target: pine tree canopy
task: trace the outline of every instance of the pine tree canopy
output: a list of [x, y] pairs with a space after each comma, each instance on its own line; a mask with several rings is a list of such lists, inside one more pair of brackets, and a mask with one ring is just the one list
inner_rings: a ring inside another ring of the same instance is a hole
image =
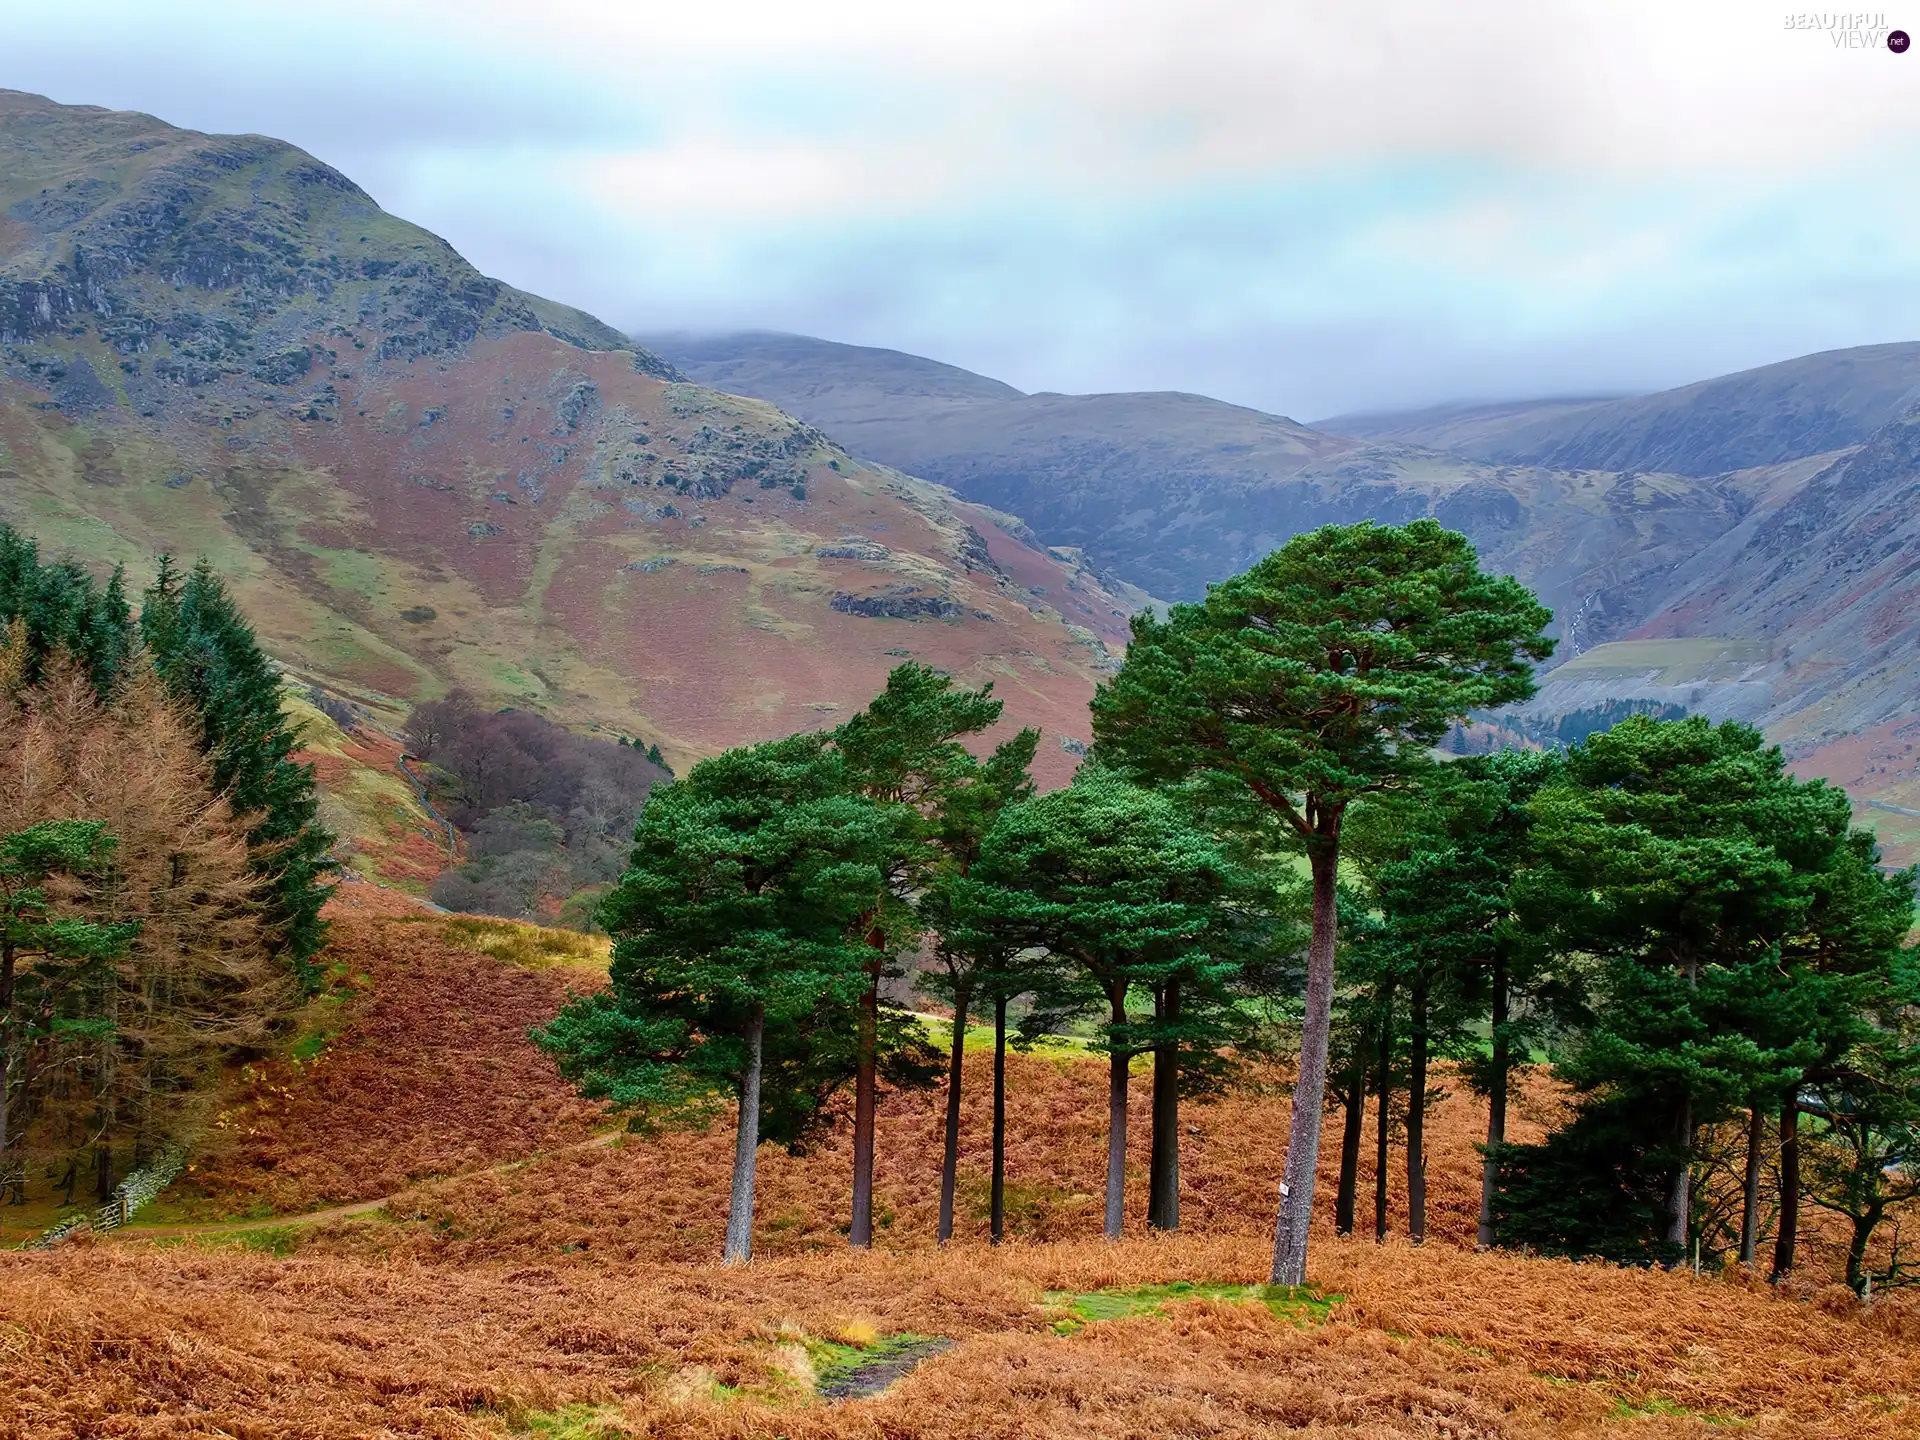
[[200, 717], [202, 748], [211, 761], [215, 785], [227, 795], [236, 812], [254, 817], [248, 838], [256, 869], [271, 882], [268, 915], [275, 940], [308, 984], [315, 980], [307, 963], [324, 943], [325, 926], [319, 915], [330, 889], [333, 838], [320, 824], [313, 768], [292, 759], [299, 737], [281, 709], [280, 678], [215, 571], [203, 560], [184, 579], [164, 556], [159, 575], [144, 597], [139, 627], [156, 669], [171, 693]]
[[1095, 747], [1108, 761], [1157, 779], [1207, 774], [1241, 782], [1307, 836], [1318, 834], [1356, 797], [1398, 784], [1425, 763], [1426, 752], [1464, 712], [1524, 700], [1533, 690], [1530, 662], [1550, 655], [1553, 642], [1540, 633], [1551, 616], [1517, 580], [1483, 574], [1468, 540], [1429, 519], [1403, 526], [1327, 526], [1296, 538], [1243, 574], [1210, 587], [1204, 602], [1174, 606], [1166, 620], [1137, 615], [1125, 664], [1093, 701]]
[[850, 931], [880, 888], [883, 865], [899, 838], [899, 811], [849, 794], [845, 762], [817, 733], [733, 750], [699, 763], [683, 779], [654, 789], [640, 820], [628, 873], [602, 906], [599, 920], [615, 940], [609, 992], [575, 1001], [535, 1036], [586, 1093], [655, 1116], [703, 1106], [739, 1085], [746, 1057], [742, 1036], [756, 1011], [765, 1019], [767, 1072], [762, 1095], [767, 1139], [797, 1139], [848, 1065], [852, 1010], [867, 986], [868, 947]]
[[1098, 987], [1145, 988], [1181, 980], [1186, 1003], [1173, 1033], [1161, 1034], [1152, 1018], [1109, 1026], [1102, 1043], [1107, 1048], [1135, 1054], [1169, 1040], [1204, 1056], [1241, 1032], [1243, 1015], [1228, 1002], [1253, 929], [1249, 878], [1216, 841], [1192, 824], [1175, 798], [1136, 786], [1117, 772], [1088, 764], [1068, 788], [1025, 800], [1003, 812], [988, 835], [970, 876], [955, 887], [960, 935], [1003, 936], [1003, 947], [1041, 947], [1082, 968]]
[[13, 661], [19, 668], [18, 681], [31, 684], [40, 680], [45, 660], [61, 650], [83, 663], [102, 697], [109, 694], [124, 673], [134, 642], [122, 575], [116, 569], [105, 586], [97, 585], [85, 569], [71, 561], [43, 562], [33, 542], [0, 523], [0, 624], [18, 618], [24, 632], [27, 653]]

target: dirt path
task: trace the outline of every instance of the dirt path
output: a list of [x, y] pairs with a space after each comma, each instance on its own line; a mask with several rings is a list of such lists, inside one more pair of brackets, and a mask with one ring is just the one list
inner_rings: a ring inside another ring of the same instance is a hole
[[[384, 1197], [297, 1214], [250, 1220], [181, 1225], [143, 1226], [137, 1222], [103, 1233], [112, 1239], [156, 1239], [229, 1234], [311, 1225], [378, 1211], [401, 1200], [432, 1180], [426, 1180]], [[609, 1131], [579, 1143], [505, 1162], [476, 1171], [463, 1172], [458, 1176], [432, 1177], [436, 1179], [464, 1178], [471, 1175], [503, 1173], [550, 1155], [591, 1148], [604, 1148], [611, 1145], [626, 1131]]]

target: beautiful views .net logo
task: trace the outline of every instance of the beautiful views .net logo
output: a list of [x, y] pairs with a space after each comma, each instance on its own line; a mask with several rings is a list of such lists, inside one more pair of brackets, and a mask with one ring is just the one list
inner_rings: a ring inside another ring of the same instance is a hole
[[1910, 37], [1906, 31], [1889, 27], [1884, 13], [1848, 12], [1804, 12], [1784, 14], [1784, 30], [1820, 32], [1827, 35], [1836, 48], [1861, 49], [1878, 49], [1883, 46], [1894, 53], [1904, 53], [1910, 46]]

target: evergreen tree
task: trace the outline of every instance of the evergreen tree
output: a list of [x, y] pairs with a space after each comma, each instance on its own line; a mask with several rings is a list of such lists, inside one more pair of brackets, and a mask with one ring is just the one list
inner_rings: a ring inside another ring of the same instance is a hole
[[144, 597], [139, 626], [155, 668], [171, 693], [199, 717], [201, 749], [210, 759], [214, 785], [227, 796], [235, 812], [250, 817], [249, 844], [255, 868], [268, 882], [266, 909], [271, 941], [309, 988], [318, 982], [311, 960], [324, 943], [325, 926], [320, 913], [330, 889], [333, 837], [320, 825], [313, 767], [295, 762], [298, 734], [282, 711], [279, 677], [214, 570], [203, 560], [184, 579], [165, 556], [157, 578]]
[[[1480, 1244], [1493, 1244], [1491, 1204], [1504, 1135], [1512, 1055], [1527, 1048], [1514, 1018], [1514, 992], [1530, 989], [1539, 977], [1540, 949], [1515, 916], [1512, 885], [1531, 847], [1531, 798], [1560, 774], [1561, 758], [1552, 753], [1506, 751], [1460, 759], [1431, 771], [1418, 788], [1359, 809], [1349, 847], [1369, 879], [1378, 917], [1354, 948], [1356, 964], [1376, 978], [1368, 1019], [1382, 1029], [1383, 1049], [1391, 1055], [1394, 1008], [1384, 1001], [1397, 993], [1405, 1009], [1406, 1149], [1409, 1233], [1418, 1244], [1425, 1234], [1425, 1125], [1431, 1060], [1439, 1056], [1466, 1062], [1468, 1081], [1489, 1097], [1488, 1147], [1484, 1164]], [[1490, 1023], [1485, 1054], [1473, 1027], [1484, 1018]]]
[[1757, 1235], [1759, 1151], [1764, 1134], [1764, 1109], [1777, 1109], [1780, 1138], [1780, 1204], [1772, 1271], [1776, 1277], [1794, 1268], [1799, 1227], [1800, 1096], [1804, 1084], [1817, 1086], [1840, 1079], [1848, 1070], [1847, 1051], [1873, 1036], [1889, 1014], [1888, 993], [1901, 993], [1902, 948], [1914, 922], [1916, 871], [1882, 872], [1876, 839], [1864, 829], [1838, 833], [1843, 819], [1823, 781], [1811, 781], [1802, 788], [1829, 798], [1826, 823], [1789, 829], [1775, 822], [1776, 842], [1786, 843], [1812, 894], [1804, 921], [1782, 941], [1780, 974], [1768, 977], [1771, 991], [1792, 1000], [1763, 1014], [1765, 1039], [1776, 1048], [1793, 1045], [1816, 1053], [1782, 1088], [1759, 1091], [1751, 1101], [1742, 1259], [1752, 1262]]
[[[1134, 1055], [1152, 1052], [1168, 1057], [1156, 1067], [1155, 1124], [1162, 1148], [1153, 1218], [1168, 1229], [1177, 1223], [1178, 1105], [1182, 1073], [1219, 1064], [1219, 1051], [1245, 1032], [1246, 1021], [1234, 1002], [1242, 924], [1233, 903], [1246, 884], [1227, 852], [1193, 825], [1173, 798], [1135, 787], [1114, 771], [1084, 765], [1070, 787], [1007, 808], [995, 824], [960, 895], [973, 928], [997, 930], [1014, 944], [1042, 947], [1077, 967], [1107, 1010], [1101, 1046], [1109, 1055], [1109, 1138], [1104, 1234], [1115, 1239], [1122, 1229], [1129, 1064]], [[1134, 1013], [1128, 1002], [1137, 994], [1154, 999], [1153, 1013]]]
[[1811, 1091], [1821, 1128], [1809, 1154], [1807, 1199], [1842, 1218], [1848, 1226], [1845, 1282], [1858, 1293], [1915, 1283], [1920, 1276], [1896, 1239], [1884, 1265], [1876, 1273], [1869, 1261], [1869, 1247], [1876, 1231], [1896, 1208], [1920, 1198], [1920, 973], [1910, 956], [1888, 980], [1878, 1000], [1873, 1023], [1840, 1060], [1825, 1067]]
[[993, 823], [1006, 808], [1034, 793], [1029, 769], [1037, 747], [1039, 731], [1028, 728], [1003, 743], [983, 762], [967, 756], [942, 788], [932, 815], [932, 840], [939, 854], [918, 905], [921, 921], [935, 937], [933, 950], [936, 967], [921, 977], [920, 986], [952, 1007], [943, 1138], [942, 1178], [937, 1237], [942, 1245], [953, 1236], [966, 1030], [976, 998], [992, 1004], [995, 1016], [995, 1043], [990, 1231], [997, 1244], [1004, 1222], [1005, 1059], [1008, 1005], [1031, 988], [1030, 968], [1016, 963], [1021, 946], [997, 928], [968, 928], [956, 909], [956, 887], [965, 884]]
[[0, 1200], [23, 1198], [24, 1176], [12, 1153], [11, 1105], [25, 1082], [27, 1054], [51, 1035], [66, 997], [123, 954], [139, 927], [133, 923], [102, 923], [59, 904], [58, 881], [83, 881], [98, 874], [111, 862], [115, 841], [98, 820], [45, 821], [0, 837]]
[[[651, 794], [636, 832], [630, 870], [602, 906], [600, 921], [615, 941], [608, 991], [574, 1000], [534, 1036], [589, 1097], [608, 1099], [649, 1119], [707, 1117], [717, 1096], [732, 1095], [739, 1109], [725, 1258], [735, 1262], [750, 1257], [757, 1150], [767, 1118], [790, 1140], [804, 1134], [853, 1057], [846, 1046], [868, 988], [868, 950], [856, 924], [870, 909], [885, 866], [899, 843], [900, 814], [852, 794], [844, 760], [819, 734], [723, 752]], [[873, 1037], [876, 1051], [892, 1036], [884, 1031]]]
[[[894, 668], [881, 694], [833, 734], [853, 792], [895, 813], [897, 845], [885, 861], [873, 903], [857, 922], [870, 949], [867, 990], [861, 1009], [854, 1123], [851, 1246], [868, 1247], [872, 1239], [872, 1181], [879, 1051], [875, 1041], [881, 1020], [880, 984], [898, 972], [889, 959], [920, 938], [916, 900], [933, 882], [942, 863], [978, 844], [964, 818], [967, 802], [957, 798], [978, 780], [978, 766], [960, 742], [962, 737], [979, 734], [998, 721], [1003, 705], [991, 696], [991, 683], [976, 691], [955, 688], [949, 675], [911, 662]], [[1021, 741], [1030, 760], [1033, 744]]]
[[1286, 822], [1306, 851], [1314, 884], [1314, 914], [1300, 1059], [1276, 1232], [1274, 1282], [1303, 1283], [1324, 1099], [1335, 976], [1337, 881], [1342, 823], [1355, 800], [1406, 785], [1430, 764], [1426, 753], [1467, 711], [1495, 707], [1532, 694], [1531, 661], [1547, 657], [1553, 645], [1541, 632], [1551, 616], [1514, 579], [1485, 576], [1467, 539], [1424, 519], [1405, 526], [1330, 526], [1296, 538], [1245, 574], [1212, 587], [1202, 604], [1174, 606], [1166, 621], [1137, 615], [1125, 664], [1094, 700], [1096, 752], [1142, 776], [1162, 780], [1194, 778], [1246, 790]]
[[[1567, 756], [1565, 783], [1544, 788], [1534, 802], [1534, 836], [1541, 862], [1527, 871], [1524, 902], [1560, 959], [1568, 1015], [1579, 1033], [1555, 1068], [1583, 1097], [1578, 1120], [1537, 1147], [1504, 1147], [1500, 1238], [1556, 1249], [1628, 1259], [1678, 1258], [1689, 1242], [1694, 1204], [1691, 1186], [1696, 1131], [1746, 1105], [1752, 1096], [1797, 1087], [1820, 1051], [1818, 988], [1785, 955], [1812, 924], [1824, 870], [1848, 844], [1850, 809], [1842, 792], [1786, 777], [1782, 756], [1747, 725], [1633, 717], [1575, 747]], [[1655, 1192], [1665, 1195], [1652, 1225], [1646, 1207]]]
[[116, 568], [105, 587], [97, 585], [87, 571], [74, 561], [41, 562], [35, 544], [4, 524], [0, 524], [0, 623], [19, 619], [25, 644], [14, 656], [18, 683], [32, 684], [41, 679], [46, 662], [57, 653], [67, 654], [84, 665], [102, 699], [111, 694], [126, 669], [135, 641], [121, 572]]

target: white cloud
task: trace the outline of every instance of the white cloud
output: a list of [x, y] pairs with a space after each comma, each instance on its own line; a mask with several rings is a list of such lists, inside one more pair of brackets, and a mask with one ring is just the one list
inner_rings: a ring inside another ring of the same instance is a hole
[[1848, 49], [1747, 0], [1378, 0], [1363, 6], [1315, 0], [644, 0], [337, 0], [325, 15], [232, 1], [98, 3], [84, 28], [41, 6], [0, 12], [0, 47], [14, 82], [76, 101], [146, 108], [180, 124], [281, 134], [349, 170], [392, 209], [439, 231], [491, 272], [631, 325], [776, 325], [928, 351], [1044, 388], [1179, 386], [1300, 412], [1519, 387], [1657, 384], [1806, 349], [1920, 334], [1920, 205], [1901, 182], [1920, 159], [1920, 56]]

